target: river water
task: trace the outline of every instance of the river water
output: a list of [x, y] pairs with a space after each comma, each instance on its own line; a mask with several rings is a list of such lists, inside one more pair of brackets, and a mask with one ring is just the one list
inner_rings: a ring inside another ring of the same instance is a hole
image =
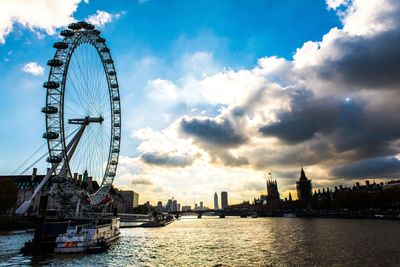
[[203, 217], [202, 219], [192, 218], [183, 218], [163, 228], [128, 228], [121, 229], [121, 238], [105, 253], [92, 255], [80, 254], [71, 256], [59, 255], [52, 255], [40, 258], [34, 258], [20, 255], [18, 251], [25, 241], [32, 238], [32, 234], [0, 235], [0, 266], [30, 265], [47, 264], [51, 266], [193, 266], [400, 266], [400, 221], [394, 221], [328, 219], [274, 218], [244, 218], [228, 217], [224, 219]]

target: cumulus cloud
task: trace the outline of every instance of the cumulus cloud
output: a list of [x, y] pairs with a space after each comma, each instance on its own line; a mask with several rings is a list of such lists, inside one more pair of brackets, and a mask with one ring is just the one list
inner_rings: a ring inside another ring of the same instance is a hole
[[87, 18], [86, 17], [85, 21], [94, 25], [97, 27], [101, 27], [108, 23], [112, 22], [113, 18], [113, 15], [105, 11], [103, 11], [97, 10], [95, 14], [91, 15]]
[[182, 132], [194, 138], [201, 143], [204, 143], [212, 146], [233, 147], [240, 145], [246, 142], [247, 138], [245, 134], [240, 131], [234, 124], [230, 119], [217, 119], [198, 117], [194, 117], [192, 118], [183, 118], [180, 123], [180, 128]]
[[189, 140], [180, 139], [174, 125], [160, 133], [149, 128], [140, 129], [132, 133], [133, 137], [142, 141], [138, 148], [138, 150], [142, 152], [140, 156], [141, 161], [147, 164], [168, 167], [184, 167], [192, 165], [199, 152], [197, 148], [191, 144]]
[[78, 5], [81, 1], [79, 0], [39, 0], [35, 1], [13, 0], [4, 0], [0, 2], [0, 44], [4, 44], [6, 36], [12, 31], [15, 24], [25, 27], [33, 31], [43, 30], [48, 34], [54, 34], [56, 28], [64, 26], [74, 21], [73, 14], [77, 9]]
[[243, 156], [235, 156], [228, 152], [224, 153], [222, 153], [219, 157], [222, 162], [225, 166], [233, 167], [237, 167], [244, 166], [249, 164], [249, 160], [247, 157]]
[[334, 9], [334, 10], [343, 5], [347, 4], [350, 1], [348, 0], [327, 0], [327, 5], [330, 9]]
[[146, 152], [141, 155], [141, 158], [145, 163], [153, 165], [157, 165], [171, 167], [184, 167], [192, 164], [194, 159], [193, 159], [192, 155], [188, 154], [180, 155], [172, 155], [156, 153]]
[[348, 165], [337, 167], [332, 170], [332, 174], [338, 177], [349, 178], [347, 179], [356, 178], [374, 178], [397, 177], [400, 175], [400, 161], [395, 157], [383, 157], [381, 158], [377, 158], [369, 159], [358, 161]]
[[[267, 170], [277, 174], [282, 190], [293, 190], [301, 163], [307, 167], [307, 174], [315, 185], [330, 186], [340, 180], [392, 177], [399, 175], [399, 164], [396, 155], [400, 154], [400, 127], [397, 122], [400, 111], [399, 77], [397, 71], [400, 61], [400, 50], [398, 46], [400, 35], [400, 1], [354, 1], [329, 0], [327, 8], [335, 9], [343, 24], [341, 28], [333, 28], [318, 41], [312, 40], [304, 43], [294, 54], [292, 60], [275, 56], [260, 58], [252, 69], [220, 69], [210, 53], [201, 52], [185, 56], [195, 67], [186, 67], [188, 72], [174, 80], [154, 79], [148, 83], [151, 98], [161, 103], [163, 99], [173, 103], [170, 108], [183, 104], [193, 114], [184, 116], [180, 113], [169, 127], [160, 131], [144, 129], [135, 132], [134, 136], [141, 141], [139, 148], [141, 162], [155, 162], [162, 167], [165, 162], [185, 161], [183, 155], [194, 161], [182, 169], [213, 176], [204, 169], [219, 169], [218, 176], [244, 170], [254, 174]], [[238, 190], [249, 180], [246, 189], [255, 191], [262, 188], [247, 176], [236, 175], [237, 181], [230, 183], [230, 190]], [[199, 116], [199, 110], [207, 110], [207, 116]], [[209, 71], [201, 72], [202, 67]], [[163, 168], [170, 171], [175, 168]], [[229, 178], [224, 181], [229, 184]]]
[[140, 178], [140, 177], [138, 178], [134, 178], [131, 180], [131, 184], [136, 186], [139, 185], [153, 185], [153, 183], [150, 179], [144, 178]]
[[22, 69], [24, 72], [32, 74], [34, 76], [39, 76], [43, 75], [44, 71], [44, 68], [42, 66], [35, 62], [30, 62], [26, 64], [25, 64], [23, 68]]

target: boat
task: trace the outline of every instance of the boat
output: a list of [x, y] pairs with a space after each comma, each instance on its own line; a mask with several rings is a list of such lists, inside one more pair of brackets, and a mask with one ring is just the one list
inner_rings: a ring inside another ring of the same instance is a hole
[[155, 212], [152, 213], [152, 219], [149, 221], [144, 223], [139, 227], [163, 227], [173, 222], [174, 221], [174, 217], [172, 215], [163, 213]]
[[259, 217], [257, 213], [254, 213], [250, 216], [253, 218], [258, 218]]
[[119, 226], [119, 218], [113, 218], [107, 223], [98, 223], [94, 222], [82, 224], [78, 224], [72, 223], [68, 226], [66, 233], [61, 234], [57, 236], [55, 242], [56, 244], [54, 250], [55, 253], [70, 253], [87, 252], [94, 253], [103, 251], [107, 249], [110, 245], [110, 243], [118, 239], [120, 235]]
[[105, 251], [110, 247], [110, 243], [108, 243], [103, 239], [99, 239], [96, 244], [92, 245], [94, 246], [89, 246], [87, 252], [90, 254], [100, 253]]

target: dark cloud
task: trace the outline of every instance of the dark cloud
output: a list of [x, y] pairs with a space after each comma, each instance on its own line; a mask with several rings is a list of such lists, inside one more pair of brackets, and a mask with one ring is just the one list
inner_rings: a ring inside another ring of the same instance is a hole
[[151, 180], [144, 178], [135, 178], [130, 182], [134, 185], [153, 185], [153, 182]]
[[275, 136], [287, 143], [293, 144], [307, 140], [311, 138], [317, 133], [321, 131], [328, 131], [333, 125], [338, 117], [340, 110], [340, 102], [333, 98], [315, 99], [306, 91], [299, 91], [293, 98], [291, 102], [291, 110], [278, 114], [278, 122], [264, 126], [259, 129], [262, 134], [266, 136]]
[[232, 167], [237, 167], [247, 165], [249, 164], [249, 160], [247, 157], [241, 156], [236, 157], [232, 155], [229, 153], [225, 153], [219, 156], [219, 157], [224, 165]]
[[397, 29], [372, 36], [346, 36], [335, 39], [332, 45], [336, 50], [340, 51], [340, 56], [325, 59], [323, 63], [317, 66], [303, 69], [304, 76], [314, 72], [321, 79], [334, 82], [341, 85], [337, 89], [345, 91], [352, 91], [366, 88], [377, 89], [398, 87], [400, 84], [400, 75], [398, 75], [398, 67], [400, 63], [400, 31]]
[[[254, 168], [260, 170], [267, 170], [277, 174], [278, 176], [287, 178], [294, 177], [285, 171], [285, 166], [315, 165], [327, 161], [335, 161], [335, 157], [338, 155], [333, 147], [327, 143], [327, 142], [322, 136], [318, 136], [313, 139], [303, 143], [294, 145], [275, 145], [272, 150], [268, 147], [259, 148], [250, 152], [249, 158], [251, 159], [251, 163]], [[340, 160], [343, 160], [344, 156], [340, 156]]]
[[398, 177], [400, 174], [400, 162], [397, 158], [393, 157], [381, 157], [383, 158], [378, 158], [362, 160], [351, 164], [334, 168], [331, 173], [336, 176], [350, 179], [369, 178]]
[[191, 165], [193, 162], [193, 157], [189, 155], [170, 155], [166, 154], [154, 153], [146, 152], [141, 155], [141, 160], [148, 164], [155, 165], [159, 165], [169, 167], [183, 167]]
[[247, 141], [247, 137], [238, 129], [236, 128], [234, 124], [229, 118], [225, 118], [221, 120], [219, 120], [212, 118], [183, 118], [180, 123], [180, 127], [181, 131], [187, 135], [193, 136], [195, 140], [208, 145], [222, 147], [235, 147], [245, 143]]
[[[320, 98], [316, 98], [309, 94], [297, 94], [293, 99], [291, 103], [291, 109], [278, 115], [278, 122], [270, 124], [260, 127], [259, 131], [265, 136], [275, 136], [285, 143], [290, 145], [299, 144], [303, 142], [319, 138], [323, 143], [315, 143], [305, 158], [303, 154], [299, 154], [298, 158], [305, 160], [304, 164], [317, 163], [327, 156], [333, 156], [332, 152], [339, 153], [350, 152], [345, 156], [352, 160], [357, 160], [363, 158], [392, 155], [398, 152], [398, 147], [391, 144], [400, 137], [400, 125], [396, 124], [397, 119], [392, 116], [387, 116], [385, 108], [378, 110], [371, 111], [366, 109], [368, 102], [358, 101], [357, 99], [348, 101], [333, 97]], [[317, 162], [307, 161], [306, 159], [313, 159]]]

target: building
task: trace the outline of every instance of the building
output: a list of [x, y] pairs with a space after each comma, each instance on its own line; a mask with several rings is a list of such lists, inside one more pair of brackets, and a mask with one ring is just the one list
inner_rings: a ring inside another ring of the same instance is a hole
[[279, 207], [280, 197], [280, 196], [277, 185], [277, 181], [275, 180], [269, 180], [271, 181], [267, 181], [267, 192], [266, 201], [267, 206], [271, 209], [276, 209]]
[[312, 185], [311, 180], [309, 180], [306, 176], [302, 166], [299, 181], [296, 182], [297, 196], [299, 201], [302, 206], [302, 207], [306, 207], [310, 204], [312, 197]]
[[223, 209], [228, 206], [228, 193], [226, 191], [222, 191], [221, 194], [221, 209]]
[[174, 212], [178, 211], [178, 206], [177, 199], [176, 201], [173, 197], [172, 199], [168, 199], [168, 200], [165, 207], [165, 211], [168, 212]]
[[[33, 171], [31, 175], [8, 175], [0, 176], [0, 179], [9, 179], [13, 181], [17, 187], [18, 190], [17, 201], [15, 205], [14, 210], [31, 197], [35, 189], [40, 183], [44, 177], [44, 175], [37, 175], [37, 169], [33, 167]], [[32, 204], [26, 213], [31, 215], [37, 213], [39, 204], [40, 196], [44, 195], [48, 195], [49, 192], [52, 185], [52, 179], [50, 179], [45, 185], [41, 191], [33, 201]], [[48, 205], [47, 205], [49, 209], [56, 209], [58, 206], [58, 204], [53, 197], [49, 196], [48, 201]]]
[[218, 210], [219, 209], [218, 200], [218, 195], [215, 191], [214, 198], [214, 210]]
[[163, 206], [161, 201], [158, 201], [156, 210], [159, 212], [162, 212], [163, 210]]
[[176, 212], [178, 210], [177, 205], [177, 200], [173, 199], [172, 204], [172, 210], [170, 211]]
[[168, 200], [165, 206], [165, 211], [167, 212], [171, 212], [172, 210], [172, 199], [168, 199]]
[[133, 191], [129, 190], [118, 190], [117, 192], [122, 196], [125, 201], [125, 206], [122, 212], [128, 213], [132, 211], [132, 209], [138, 206], [139, 196], [139, 194]]
[[[0, 179], [11, 179], [16, 185], [18, 190], [17, 201], [13, 211], [32, 196], [33, 193], [36, 188], [41, 182], [45, 176], [37, 174], [37, 169], [33, 167], [33, 171], [31, 175], [8, 175], [0, 176]], [[43, 195], [48, 195], [47, 209], [60, 209], [60, 203], [49, 193], [53, 184], [52, 176], [46, 183], [38, 195], [36, 196], [26, 214], [31, 215], [37, 214], [40, 197]], [[85, 189], [89, 194], [96, 192], [100, 187], [98, 183], [85, 171], [84, 174], [73, 173], [72, 180], [77, 187], [81, 189]], [[114, 208], [117, 208], [118, 212], [124, 212], [125, 208], [125, 201], [119, 191], [111, 187], [109, 193], [112, 200], [113, 200], [107, 208], [107, 212], [112, 212]], [[76, 203], [78, 199], [76, 195], [74, 195], [71, 200], [72, 203]]]
[[185, 206], [182, 206], [182, 212], [189, 211], [191, 210], [191, 206], [189, 205]]
[[181, 211], [181, 204], [179, 202], [177, 205], [177, 211]]
[[204, 209], [203, 201], [200, 201], [199, 209], [201, 210], [205, 210]]

